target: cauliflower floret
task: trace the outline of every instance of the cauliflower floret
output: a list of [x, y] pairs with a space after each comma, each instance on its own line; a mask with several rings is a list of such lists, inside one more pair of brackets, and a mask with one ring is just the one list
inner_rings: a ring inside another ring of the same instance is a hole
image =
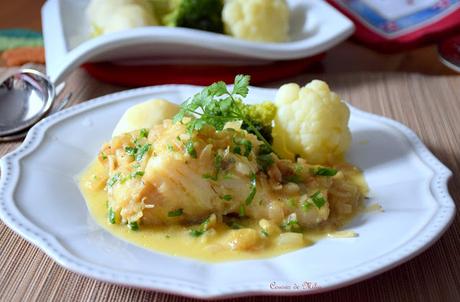
[[328, 86], [324, 81], [314, 80], [302, 88], [295, 84], [287, 84], [282, 86], [277, 93], [275, 102], [278, 108], [272, 135], [274, 140], [273, 144], [274, 150], [283, 158], [294, 159], [297, 154], [312, 164], [330, 164], [342, 161], [351, 143], [351, 135], [348, 127], [348, 123], [350, 114], [347, 105], [341, 101], [338, 95], [330, 91]]
[[145, 0], [91, 0], [87, 9], [86, 13], [92, 27], [92, 32], [93, 36], [144, 26], [159, 25], [154, 15], [153, 8], [149, 2]]
[[289, 22], [289, 8], [285, 0], [226, 0], [222, 14], [225, 30], [228, 34], [238, 38], [255, 41], [270, 42], [282, 42], [288, 40]]

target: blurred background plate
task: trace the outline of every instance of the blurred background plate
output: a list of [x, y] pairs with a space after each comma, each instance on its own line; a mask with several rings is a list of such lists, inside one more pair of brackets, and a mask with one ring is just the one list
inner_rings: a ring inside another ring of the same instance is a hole
[[[113, 33], [90, 39], [90, 27], [85, 16], [85, 9], [89, 0], [50, 0], [43, 6], [42, 13], [43, 31], [46, 51], [47, 73], [55, 83], [60, 83], [75, 68], [85, 63], [88, 71], [102, 80], [130, 86], [138, 86], [162, 83], [183, 83], [206, 84], [215, 78], [225, 79], [224, 73], [231, 77], [243, 66], [253, 66], [257, 73], [265, 75], [262, 81], [253, 81], [253, 85], [267, 81], [271, 81], [298, 73], [301, 66], [306, 67], [322, 57], [317, 56], [350, 36], [354, 30], [353, 23], [339, 12], [324, 1], [314, 0], [288, 0], [291, 11], [290, 32], [290, 41], [283, 43], [260, 43], [241, 40], [225, 35], [185, 28], [153, 27], [145, 27]], [[176, 78], [177, 71], [166, 68], [163, 74], [163, 81], [158, 82], [158, 75], [150, 77], [143, 77], [141, 82], [123, 75], [127, 67], [132, 71], [141, 70], [147, 65], [158, 73], [160, 66], [180, 66], [180, 78]], [[196, 66], [203, 68], [208, 75], [205, 80], [198, 81], [193, 77]], [[276, 71], [281, 66], [288, 71], [278, 75]], [[95, 64], [111, 62], [109, 71], [106, 64]]]

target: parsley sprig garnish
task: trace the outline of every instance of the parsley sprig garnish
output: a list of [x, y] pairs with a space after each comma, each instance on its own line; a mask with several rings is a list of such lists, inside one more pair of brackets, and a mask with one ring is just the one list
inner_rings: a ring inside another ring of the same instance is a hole
[[181, 122], [187, 116], [194, 116], [187, 124], [187, 128], [190, 133], [201, 130], [206, 125], [214, 127], [218, 131], [223, 130], [226, 123], [234, 121], [241, 121], [249, 126], [247, 127], [271, 150], [272, 148], [268, 142], [245, 114], [245, 106], [241, 99], [247, 97], [248, 93], [248, 88], [250, 80], [250, 76], [246, 75], [236, 75], [234, 82], [234, 86], [230, 92], [223, 81], [217, 82], [205, 88], [182, 104], [179, 112], [173, 119], [173, 123]]

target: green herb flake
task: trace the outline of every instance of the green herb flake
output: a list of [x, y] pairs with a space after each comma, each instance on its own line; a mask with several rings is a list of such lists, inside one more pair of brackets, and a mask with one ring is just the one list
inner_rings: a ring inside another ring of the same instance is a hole
[[244, 217], [246, 216], [246, 212], [245, 205], [243, 204], [241, 204], [239, 208], [239, 215], [240, 217]]
[[133, 221], [135, 222], [129, 222], [128, 224], [128, 228], [133, 231], [135, 231], [139, 230], [139, 225], [137, 221]]
[[103, 160], [107, 160], [108, 157], [107, 156], [104, 152], [99, 153], [101, 154], [102, 161]]
[[174, 148], [172, 144], [168, 144], [167, 146], [167, 150], [171, 152], [174, 152]]
[[218, 154], [215, 157], [214, 162], [214, 166], [216, 170], [216, 176], [219, 173], [222, 167], [222, 163], [223, 159], [222, 155]]
[[301, 232], [302, 230], [302, 229], [299, 224], [297, 219], [292, 217], [288, 217], [288, 218], [281, 226], [285, 231], [292, 232]]
[[313, 174], [319, 176], [330, 176], [328, 177], [334, 176], [336, 175], [338, 171], [334, 168], [323, 167], [319, 167], [315, 169], [313, 169]]
[[142, 138], [147, 138], [149, 133], [150, 132], [146, 129], [144, 128], [140, 130], [140, 132], [139, 137]]
[[141, 161], [146, 153], [150, 150], [151, 146], [151, 144], [146, 144], [139, 148], [136, 154], [136, 161]]
[[310, 197], [311, 201], [315, 204], [318, 209], [322, 207], [326, 202], [325, 198], [323, 196], [320, 191], [318, 191], [311, 196]]
[[250, 205], [252, 202], [256, 194], [256, 174], [254, 173], [253, 172], [250, 176], [250, 192], [245, 201], [246, 206], [247, 205]]
[[197, 153], [196, 151], [192, 140], [188, 140], [186, 144], [185, 143], [186, 151], [192, 158], [197, 158]]
[[214, 175], [209, 174], [211, 173], [205, 173], [207, 174], [203, 174], [202, 177], [202, 178], [207, 179], [208, 179], [212, 180], [217, 181], [217, 177]]
[[252, 143], [248, 140], [244, 139], [240, 142], [245, 146], [245, 151], [243, 155], [246, 157], [248, 157], [252, 150]]
[[233, 153], [240, 155], [241, 155], [241, 147], [239, 146], [235, 146], [233, 149]]
[[189, 233], [192, 237], [199, 237], [205, 233], [205, 231], [204, 230], [192, 229], [191, 229]]
[[269, 234], [266, 230], [262, 229], [261, 232], [261, 234], [265, 237], [269, 237]]
[[259, 154], [257, 157], [257, 162], [260, 169], [264, 171], [267, 171], [270, 166], [274, 163], [274, 160], [271, 153], [269, 154]]
[[138, 152], [138, 148], [136, 147], [127, 146], [126, 148], [125, 146], [125, 151], [128, 155], [132, 156], [136, 156], [137, 152]]
[[136, 172], [132, 172], [130, 175], [130, 178], [142, 177], [145, 173], [144, 171], [134, 171]]
[[116, 223], [116, 215], [112, 208], [110, 207], [108, 210], [108, 217], [109, 223], [114, 224]]
[[221, 197], [223, 198], [220, 198], [226, 201], [228, 201], [232, 200], [233, 197], [231, 197], [233, 196], [228, 194]]
[[113, 175], [107, 182], [107, 186], [110, 188], [114, 186], [120, 179], [121, 177], [121, 173], [117, 173]]
[[183, 215], [183, 210], [184, 209], [181, 208], [171, 211], [168, 212], [168, 217], [178, 217], [182, 215]]
[[296, 164], [294, 170], [295, 174], [297, 174], [297, 175], [303, 172], [303, 166], [300, 164]]
[[223, 177], [224, 180], [227, 180], [234, 179], [234, 175], [231, 173], [226, 173]]
[[294, 183], [301, 183], [303, 178], [298, 175], [290, 175], [285, 178], [286, 180], [286, 181]]

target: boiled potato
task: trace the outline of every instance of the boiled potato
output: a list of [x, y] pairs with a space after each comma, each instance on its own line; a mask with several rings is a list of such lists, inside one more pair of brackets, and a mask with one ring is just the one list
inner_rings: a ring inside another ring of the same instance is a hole
[[149, 129], [158, 124], [162, 123], [163, 120], [172, 118], [180, 110], [179, 105], [172, 103], [162, 99], [154, 99], [152, 100], [141, 103], [130, 108], [125, 112], [113, 131], [112, 137], [125, 133], [145, 128]]

